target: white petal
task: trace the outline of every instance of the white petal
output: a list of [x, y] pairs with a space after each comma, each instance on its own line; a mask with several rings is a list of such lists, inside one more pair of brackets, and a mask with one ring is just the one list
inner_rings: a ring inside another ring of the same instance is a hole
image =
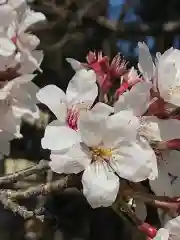
[[137, 130], [139, 127], [139, 119], [135, 116], [134, 116], [132, 111], [122, 111], [120, 112], [115, 114], [111, 116], [109, 116], [106, 122], [106, 127], [104, 130], [103, 136], [103, 140], [104, 144], [108, 147], [112, 147], [119, 143], [121, 141], [127, 139], [136, 139], [137, 131]]
[[97, 102], [91, 110], [93, 113], [98, 114], [99, 114], [106, 117], [107, 116], [111, 114], [111, 112], [112, 114], [114, 110], [113, 107], [110, 106], [104, 103], [100, 102], [98, 102], [98, 104]]
[[5, 114], [2, 116], [1, 115], [0, 124], [0, 129], [2, 129], [6, 131], [11, 133], [15, 133], [16, 131], [16, 129], [17, 121], [13, 114], [13, 112], [10, 108], [9, 111]]
[[76, 73], [70, 81], [66, 91], [67, 101], [70, 103], [83, 102], [87, 105], [91, 106], [95, 100], [98, 94], [98, 88], [96, 82], [96, 75], [94, 71], [90, 70], [88, 71], [84, 69], [77, 71]]
[[138, 200], [136, 200], [135, 203], [135, 213], [138, 218], [142, 221], [144, 222], [145, 221], [147, 216], [147, 212], [146, 207], [144, 203]]
[[[37, 68], [36, 65], [35, 65], [30, 61], [29, 60], [26, 56], [22, 56], [20, 59], [21, 66], [19, 70], [17, 71], [21, 74], [33, 73]], [[39, 66], [40, 66], [40, 65], [42, 61], [44, 56], [43, 51], [37, 50], [32, 52], [32, 56], [37, 62]]]
[[32, 34], [26, 33], [22, 33], [19, 37], [19, 39], [25, 48], [29, 49], [31, 51], [35, 49], [36, 49], [36, 48], [39, 44], [40, 43], [40, 39], [36, 36]]
[[180, 85], [179, 82], [179, 75], [177, 78], [177, 70], [175, 67], [173, 62], [166, 62], [161, 64], [159, 62], [158, 73], [158, 88], [161, 96], [164, 100], [168, 102], [179, 106], [179, 99], [180, 101], [179, 95], [177, 90], [176, 92], [176, 87]]
[[91, 159], [84, 150], [80, 144], [75, 144], [77, 145], [74, 145], [70, 148], [64, 153], [51, 153], [50, 158], [51, 159], [50, 166], [53, 171], [60, 174], [63, 173], [69, 174], [72, 173], [78, 173], [84, 170], [90, 163]]
[[168, 230], [170, 233], [171, 234], [176, 236], [179, 237], [180, 233], [180, 216], [179, 216], [175, 218], [166, 223], [165, 227], [164, 228]]
[[156, 235], [153, 239], [154, 240], [168, 240], [169, 238], [169, 231], [166, 229], [162, 228], [160, 229], [159, 229]]
[[18, 16], [20, 14], [23, 14], [26, 8], [27, 8], [27, 4], [26, 0], [8, 0], [8, 4], [12, 6], [13, 6], [13, 8], [18, 12]]
[[37, 74], [25, 74], [16, 78], [14, 78], [12, 82], [13, 82], [13, 86], [14, 86], [27, 83], [31, 82], [32, 80], [36, 75]]
[[[33, 82], [29, 82], [25, 84], [24, 84], [19, 87], [20, 91], [20, 92], [16, 93], [19, 95], [16, 95], [16, 100], [21, 101], [23, 103], [24, 103], [29, 100], [25, 100], [28, 99], [30, 100], [28, 101], [31, 102], [34, 104], [39, 102], [38, 101], [36, 97], [37, 92], [39, 91], [39, 87], [34, 83]], [[24, 92], [24, 96], [23, 98], [23, 94]], [[22, 99], [21, 97], [22, 95]]]
[[36, 12], [32, 11], [29, 9], [27, 9], [26, 12], [26, 17], [22, 23], [21, 24], [19, 28], [18, 34], [19, 32], [19, 34], [26, 31], [27, 29], [38, 22], [43, 21], [47, 20], [46, 19], [45, 15], [44, 14], [40, 12]]
[[65, 121], [67, 112], [66, 98], [65, 94], [61, 89], [54, 85], [47, 85], [38, 92], [36, 96], [39, 101], [44, 104], [47, 105], [50, 110], [54, 113], [58, 120], [62, 121], [63, 122]]
[[[156, 157], [153, 150], [149, 147], [148, 148], [148, 143], [143, 140], [142, 140], [138, 142], [125, 142], [120, 144], [119, 149], [115, 150], [113, 150], [113, 156], [110, 162], [110, 165], [115, 172], [121, 177], [131, 181], [137, 182], [142, 181], [148, 178], [157, 177]], [[153, 170], [152, 168], [152, 164], [154, 168]]]
[[75, 144], [80, 142], [81, 140], [79, 133], [73, 130], [67, 126], [66, 125], [62, 125], [59, 121], [59, 124], [58, 121], [53, 121], [46, 127], [44, 137], [41, 141], [42, 147], [45, 149], [55, 150], [60, 150], [68, 148]]
[[144, 77], [148, 79], [149, 80], [153, 77], [154, 73], [154, 66], [151, 55], [148, 48], [146, 44], [144, 43], [139, 42], [138, 44], [139, 50], [139, 68], [142, 73], [143, 73]]
[[105, 162], [94, 162], [94, 163], [88, 166], [84, 172], [82, 178], [83, 189], [83, 193], [86, 197], [90, 205], [94, 208], [101, 207], [101, 206], [106, 207], [111, 206], [114, 201], [115, 201], [119, 188], [119, 181], [118, 177], [114, 174]]
[[82, 138], [82, 140], [86, 145], [90, 147], [99, 145], [102, 141], [103, 132], [105, 128], [106, 120], [106, 118], [105, 118], [99, 114], [95, 114], [90, 111], [86, 111], [88, 112], [81, 112], [80, 115], [78, 123], [78, 127]]
[[32, 119], [34, 120], [35, 119], [39, 119], [40, 115], [39, 108], [35, 105], [30, 106], [30, 104], [28, 107], [18, 104], [20, 105], [16, 105], [12, 107], [13, 113], [16, 118], [21, 118], [23, 117], [27, 119], [28, 118], [32, 120]]
[[161, 120], [154, 116], [149, 116], [145, 117], [142, 117], [141, 120], [141, 125], [140, 134], [144, 136], [151, 141], [165, 141], [174, 139], [178, 139], [180, 136], [180, 121], [175, 119], [169, 119]]
[[72, 58], [66, 58], [66, 61], [71, 64], [71, 67], [76, 71], [77, 71], [81, 69], [83, 69], [83, 68], [82, 64], [78, 61]]
[[122, 110], [131, 110], [133, 111], [135, 116], [140, 116], [144, 114], [149, 106], [150, 100], [150, 89], [152, 86], [153, 85], [149, 82], [139, 82], [133, 86], [129, 92], [126, 92], [120, 96], [118, 100], [115, 104], [114, 109], [115, 107], [115, 112], [118, 112]]
[[1, 26], [9, 26], [10, 23], [14, 20], [15, 20], [15, 19], [17, 15], [15, 11], [14, 12], [12, 6], [8, 5], [10, 4], [3, 4], [5, 5], [1, 5], [0, 8], [0, 20]]
[[1, 36], [0, 37], [0, 54], [1, 56], [5, 56], [7, 57], [12, 55], [15, 51], [16, 50], [16, 46], [12, 43], [13, 42], [8, 39], [8, 38]]

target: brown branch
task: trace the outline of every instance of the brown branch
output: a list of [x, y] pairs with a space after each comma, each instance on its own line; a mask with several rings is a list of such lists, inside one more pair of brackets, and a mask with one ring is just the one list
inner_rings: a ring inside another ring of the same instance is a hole
[[7, 175], [0, 177], [0, 184], [4, 184], [11, 183], [15, 182], [20, 179], [23, 178], [27, 177], [40, 171], [44, 171], [48, 169], [49, 168], [49, 164], [48, 161], [42, 160], [38, 163], [38, 164], [32, 167], [30, 167], [26, 169]]
[[39, 220], [43, 221], [43, 216], [39, 216], [37, 215], [32, 211], [27, 210], [24, 206], [21, 206], [15, 202], [14, 202], [10, 199], [8, 197], [6, 193], [7, 192], [1, 191], [0, 194], [0, 202], [3, 204], [4, 208], [5, 208], [12, 211], [13, 213], [18, 214], [24, 218], [24, 219], [28, 219], [34, 217], [38, 218]]
[[180, 202], [174, 199], [166, 196], [157, 196], [150, 194], [140, 192], [136, 192], [132, 190], [128, 189], [130, 190], [125, 190], [123, 193], [124, 196], [132, 197], [135, 199], [141, 200], [143, 202], [154, 207], [163, 209], [167, 211], [173, 215], [173, 214], [178, 212], [179, 214], [180, 206]]
[[89, 11], [93, 7], [101, 1], [99, 0], [93, 0], [95, 1], [90, 1], [87, 3], [81, 8], [77, 11], [74, 18], [68, 23], [67, 28], [67, 32], [60, 40], [60, 41], [53, 45], [47, 48], [46, 51], [56, 51], [58, 49], [63, 47], [71, 38], [71, 34], [73, 30], [75, 30], [78, 25], [80, 25], [83, 18]]
[[70, 175], [55, 181], [46, 183], [47, 184], [42, 184], [37, 186], [31, 187], [26, 190], [22, 191], [23, 190], [15, 191], [7, 190], [7, 195], [9, 198], [18, 200], [19, 199], [23, 199], [37, 196], [41, 195], [44, 196], [54, 191], [61, 190], [61, 191], [65, 189], [66, 188], [71, 185], [72, 180], [72, 176]]
[[146, 36], [150, 35], [154, 36], [159, 35], [159, 33], [160, 31], [166, 33], [179, 33], [180, 31], [180, 20], [174, 21], [169, 22], [165, 23], [158, 22], [147, 25], [149, 24], [146, 24], [137, 22], [127, 23], [118, 23], [118, 21], [115, 21], [109, 20], [102, 16], [100, 16], [96, 19], [94, 19], [97, 23], [111, 31], [115, 32], [117, 37], [123, 38], [127, 38], [137, 36]]

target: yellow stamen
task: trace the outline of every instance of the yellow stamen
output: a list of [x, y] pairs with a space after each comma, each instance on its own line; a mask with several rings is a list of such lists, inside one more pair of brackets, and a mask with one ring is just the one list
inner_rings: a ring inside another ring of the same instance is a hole
[[92, 150], [94, 157], [98, 157], [98, 156], [103, 159], [107, 159], [106, 160], [110, 158], [112, 155], [112, 149], [110, 148], [102, 148], [98, 147], [100, 148], [93, 148]]

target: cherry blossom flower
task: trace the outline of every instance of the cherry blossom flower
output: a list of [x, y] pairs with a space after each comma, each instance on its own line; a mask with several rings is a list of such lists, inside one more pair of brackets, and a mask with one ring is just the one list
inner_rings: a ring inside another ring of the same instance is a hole
[[180, 96], [179, 92], [180, 86], [180, 74], [179, 67], [180, 67], [179, 63], [180, 51], [177, 49], [170, 48], [163, 54], [162, 55], [158, 54], [158, 58], [156, 60], [156, 68], [152, 60], [152, 58], [149, 52], [149, 50], [145, 43], [139, 43], [139, 67], [143, 75], [146, 79], [151, 80], [153, 81], [154, 89], [164, 101], [173, 104], [177, 106], [180, 106]]
[[0, 153], [4, 155], [8, 155], [10, 150], [10, 141], [15, 138], [21, 138], [22, 136], [20, 132], [20, 128], [21, 122], [23, 117], [30, 117], [35, 119], [39, 118], [39, 110], [36, 105], [37, 101], [36, 97], [36, 93], [39, 89], [34, 83], [30, 82], [35, 75], [29, 74], [30, 75], [25, 75], [18, 77], [7, 83], [4, 87], [0, 89], [0, 112], [1, 116], [0, 123], [0, 138], [1, 142]]
[[[10, 57], [15, 55], [17, 50], [21, 52], [21, 62], [24, 61], [29, 61], [30, 66], [31, 65], [35, 65], [35, 67], [39, 69], [39, 63], [33, 55], [33, 50], [35, 50], [38, 45], [40, 41], [35, 35], [26, 32], [30, 27], [40, 21], [44, 21], [45, 20], [45, 16], [41, 13], [39, 12], [35, 12], [31, 10], [27, 7], [22, 15], [20, 19], [16, 19], [6, 28], [0, 34], [0, 45], [1, 43], [0, 54], [1, 58], [8, 62], [9, 58]], [[41, 59], [42, 57], [42, 52], [41, 50], [38, 54], [41, 54]], [[36, 54], [37, 55], [37, 51]]]
[[[8, 112], [11, 111], [11, 114], [14, 116], [15, 120], [20, 119], [24, 115], [29, 115], [36, 119], [39, 117], [39, 111], [36, 105], [37, 101], [36, 96], [36, 94], [39, 89], [31, 80], [33, 79], [35, 75], [33, 74], [26, 74], [28, 75], [23, 75], [18, 77], [7, 83], [4, 87], [0, 89], [0, 104], [1, 104], [0, 108], [3, 113], [2, 116], [5, 117]], [[8, 129], [6, 130], [11, 129], [7, 126], [8, 120], [7, 122], [8, 116], [4, 123]], [[0, 122], [0, 129], [2, 128], [2, 124]], [[9, 116], [10, 119], [14, 119], [13, 118]]]
[[52, 152], [50, 157], [51, 159], [50, 165], [52, 170], [58, 173], [77, 173], [85, 169], [82, 178], [83, 192], [91, 206], [94, 208], [102, 206], [106, 207], [111, 205], [116, 198], [119, 188], [119, 176], [128, 180], [138, 182], [150, 178], [155, 175], [152, 171], [157, 171], [154, 169], [152, 170], [151, 162], [154, 162], [156, 158], [154, 153], [147, 142], [144, 138], [137, 139], [137, 130], [139, 127], [139, 121], [137, 117], [133, 115], [133, 111], [122, 111], [116, 114], [109, 116], [95, 112], [90, 111], [81, 112], [78, 124], [81, 137], [81, 143], [75, 144], [70, 148], [64, 151], [56, 151]]
[[95, 72], [97, 76], [97, 81], [103, 93], [107, 93], [112, 86], [113, 85], [113, 81], [117, 78], [119, 78], [127, 72], [126, 66], [127, 62], [121, 58], [120, 54], [117, 54], [113, 59], [111, 63], [109, 61], [108, 57], [102, 55], [102, 51], [97, 54], [93, 52], [90, 51], [86, 58], [88, 62], [84, 64], [79, 62], [76, 60], [71, 58], [67, 58], [67, 60], [71, 65], [75, 71], [76, 71], [83, 68], [89, 68], [95, 71]]
[[44, 138], [42, 140], [42, 147], [47, 148], [53, 150], [59, 150], [70, 147], [74, 144], [80, 141], [80, 136], [77, 130], [78, 126], [77, 124], [80, 112], [81, 111], [85, 111], [91, 107], [95, 100], [98, 94], [98, 88], [96, 82], [96, 76], [93, 70], [88, 71], [84, 69], [76, 72], [76, 73], [70, 81], [65, 94], [61, 89], [54, 85], [48, 85], [40, 90], [37, 94], [38, 100], [48, 106], [51, 111], [53, 112], [57, 119], [51, 123], [46, 127]]
[[1, 0], [0, 3], [0, 25], [4, 27], [9, 25], [10, 24], [21, 14], [22, 14], [27, 6], [27, 4], [25, 0]]

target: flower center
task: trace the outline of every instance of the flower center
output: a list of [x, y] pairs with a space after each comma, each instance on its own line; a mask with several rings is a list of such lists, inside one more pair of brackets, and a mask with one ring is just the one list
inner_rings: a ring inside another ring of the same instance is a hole
[[93, 155], [93, 159], [96, 160], [100, 159], [103, 160], [110, 160], [110, 159], [112, 156], [112, 149], [110, 148], [103, 148], [100, 147], [96, 148], [92, 148], [91, 150]]
[[73, 130], [77, 130], [77, 123], [79, 116], [79, 111], [77, 107], [76, 106], [72, 106], [72, 108], [68, 109], [67, 116], [67, 120], [66, 118], [67, 123], [71, 129], [72, 128]]

